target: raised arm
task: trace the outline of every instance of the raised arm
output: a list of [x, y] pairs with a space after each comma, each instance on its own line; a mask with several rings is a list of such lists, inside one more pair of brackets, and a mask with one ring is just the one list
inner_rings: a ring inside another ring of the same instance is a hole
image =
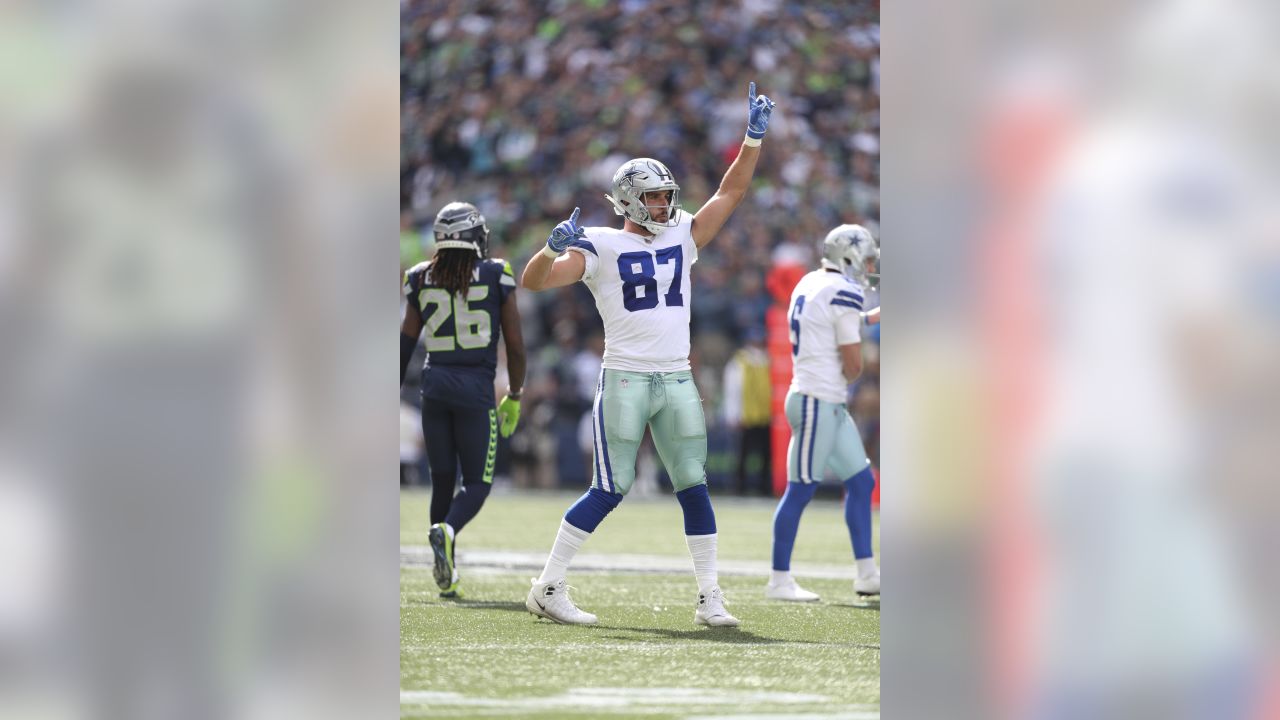
[[533, 291], [562, 287], [574, 283], [582, 278], [586, 266], [584, 257], [578, 252], [567, 253], [563, 252], [575, 241], [585, 237], [585, 232], [576, 224], [581, 209], [576, 207], [570, 218], [555, 227], [548, 239], [547, 246], [533, 256], [526, 265], [521, 275], [521, 286]]
[[749, 87], [748, 124], [747, 134], [737, 156], [724, 176], [717, 191], [694, 216], [690, 231], [696, 244], [700, 249], [713, 239], [745, 196], [750, 186], [760, 152], [760, 146], [767, 129], [771, 113], [776, 104], [766, 96], [755, 94], [755, 83], [751, 82]]

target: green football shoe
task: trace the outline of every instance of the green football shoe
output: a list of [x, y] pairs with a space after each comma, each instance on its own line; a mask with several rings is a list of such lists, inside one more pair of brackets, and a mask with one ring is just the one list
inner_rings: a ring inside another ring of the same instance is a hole
[[459, 582], [455, 580], [448, 588], [441, 591], [439, 597], [443, 599], [461, 599], [464, 595]]
[[456, 572], [453, 553], [453, 542], [443, 523], [438, 523], [429, 529], [429, 542], [433, 552], [434, 560], [433, 576], [439, 588], [443, 591], [449, 591], [456, 583]]

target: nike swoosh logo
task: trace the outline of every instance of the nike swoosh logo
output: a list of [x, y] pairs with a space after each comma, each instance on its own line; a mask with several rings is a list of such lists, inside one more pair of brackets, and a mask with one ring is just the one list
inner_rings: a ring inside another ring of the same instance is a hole
[[535, 603], [540, 609], [545, 611], [545, 606], [536, 600], [535, 599]]
[[687, 379], [680, 379], [676, 381], [681, 384], [686, 382], [689, 380]]

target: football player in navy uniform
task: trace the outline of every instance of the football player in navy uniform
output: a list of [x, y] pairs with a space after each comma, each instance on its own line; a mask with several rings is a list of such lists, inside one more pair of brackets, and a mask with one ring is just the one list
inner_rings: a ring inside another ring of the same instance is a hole
[[[401, 329], [401, 385], [420, 335], [425, 327], [426, 363], [422, 372], [422, 421], [432, 481], [429, 540], [434, 555], [434, 576], [443, 597], [460, 597], [459, 577], [454, 560], [457, 533], [481, 510], [491, 487], [499, 431], [508, 438], [518, 424], [526, 360], [515, 294], [516, 284], [510, 263], [488, 257], [489, 230], [482, 214], [470, 203], [452, 202], [439, 211], [434, 222], [435, 252], [431, 259], [408, 270], [403, 284], [407, 303]], [[495, 408], [495, 381], [499, 327], [506, 346], [509, 385], [505, 396]], [[462, 489], [454, 496], [460, 469]]]

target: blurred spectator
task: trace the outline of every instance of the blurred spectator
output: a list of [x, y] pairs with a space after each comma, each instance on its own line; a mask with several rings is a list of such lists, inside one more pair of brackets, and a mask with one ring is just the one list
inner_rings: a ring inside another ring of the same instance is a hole
[[736, 340], [745, 343], [747, 336], [756, 331], [764, 332], [766, 312], [772, 301], [764, 286], [763, 273], [755, 270], [747, 270], [738, 276], [738, 290], [732, 308]]
[[[595, 385], [590, 385], [591, 395], [585, 395], [574, 361], [580, 351], [575, 323], [567, 319], [556, 322], [554, 334], [557, 344], [551, 351], [556, 359], [552, 362], [551, 374], [555, 379], [555, 393], [552, 405], [554, 413], [551, 419], [550, 428], [554, 439], [556, 472], [559, 484], [577, 487], [587, 484], [591, 465], [583, 465], [579, 451], [578, 431], [580, 419], [584, 413], [589, 413]], [[541, 357], [550, 357], [545, 352]]]
[[734, 317], [735, 294], [729, 286], [727, 274], [722, 267], [714, 265], [698, 269], [698, 292], [693, 294], [691, 312], [691, 337], [698, 338], [701, 361], [715, 368], [721, 368], [732, 353], [735, 330]]
[[402, 402], [400, 408], [400, 486], [417, 485], [420, 481], [418, 468], [422, 461], [425, 447], [422, 431], [422, 424], [420, 412], [417, 408]]
[[599, 382], [604, 350], [604, 336], [598, 333], [591, 336], [582, 350], [572, 358], [572, 370], [576, 377], [576, 388], [578, 395], [586, 405], [580, 416], [578, 426], [578, 445], [581, 452], [583, 468], [592, 468], [595, 437], [592, 403], [596, 393], [596, 387]]
[[594, 333], [588, 338], [584, 348], [573, 357], [573, 368], [577, 378], [577, 386], [580, 396], [589, 402], [594, 399], [597, 385], [599, 381], [604, 351], [604, 337], [602, 333]]
[[860, 376], [850, 387], [848, 405], [851, 417], [853, 418], [873, 467], [879, 469], [879, 424], [880, 416], [879, 393], [880, 378], [879, 355], [879, 339], [880, 323], [865, 327], [862, 346], [863, 366]]
[[434, 241], [427, 245], [429, 233], [422, 233], [415, 223], [413, 211], [407, 208], [401, 210], [400, 233], [400, 262], [402, 271], [409, 269], [424, 261], [429, 253], [429, 247], [434, 245]]
[[[725, 422], [737, 435], [738, 454], [736, 470], [736, 490], [739, 495], [755, 494], [772, 496], [770, 465], [771, 386], [769, 370], [769, 360], [765, 347], [765, 334], [762, 327], [753, 327], [745, 334], [746, 345], [737, 352], [726, 366], [723, 389]], [[755, 481], [748, 486], [748, 458], [758, 461], [751, 464], [751, 473]]]

